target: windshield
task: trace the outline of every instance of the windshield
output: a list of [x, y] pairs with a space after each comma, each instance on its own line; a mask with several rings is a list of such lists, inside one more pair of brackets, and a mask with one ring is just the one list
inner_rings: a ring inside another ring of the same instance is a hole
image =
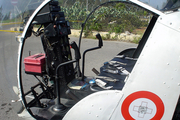
[[[1, 65], [0, 73], [1, 79], [0, 77], [1, 83], [0, 88], [3, 89], [3, 95], [0, 99], [5, 98], [3, 102], [5, 103], [9, 102], [9, 104], [11, 104], [10, 100], [14, 99], [17, 100], [19, 99], [17, 95], [15, 95], [19, 93], [16, 89], [17, 83], [16, 77], [17, 79], [17, 59], [18, 47], [19, 43], [15, 39], [17, 35], [21, 34], [24, 28], [25, 23], [27, 22], [28, 18], [32, 13], [42, 2], [42, 0], [0, 0], [0, 59], [0, 67]], [[5, 119], [12, 115], [11, 114], [13, 112], [9, 112], [10, 114], [6, 114], [4, 109], [3, 113], [1, 110], [1, 113], [6, 116], [4, 116], [4, 120]], [[9, 119], [19, 119], [17, 118], [13, 118], [16, 116], [14, 116]], [[10, 106], [8, 109], [12, 109]], [[2, 96], [2, 91], [1, 94]]]
[[138, 0], [140, 1], [151, 6], [156, 9], [162, 11], [166, 11], [176, 9], [180, 7], [180, 0]]
[[23, 27], [27, 21], [30, 16], [34, 11], [44, 0], [0, 0], [0, 28], [1, 32], [18, 32], [22, 31]]

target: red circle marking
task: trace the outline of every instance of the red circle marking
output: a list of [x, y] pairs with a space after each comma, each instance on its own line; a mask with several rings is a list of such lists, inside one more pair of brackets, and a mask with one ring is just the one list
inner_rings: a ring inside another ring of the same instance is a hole
[[151, 120], [160, 120], [162, 117], [164, 113], [164, 105], [162, 101], [159, 96], [158, 96], [155, 94], [151, 92], [145, 91], [137, 91], [139, 92], [135, 92], [131, 94], [127, 97], [125, 99], [122, 104], [121, 110], [122, 114], [125, 119], [126, 120], [136, 120], [133, 118], [132, 117], [129, 112], [129, 107], [132, 102], [137, 99], [142, 98], [146, 98], [154, 102], [155, 106], [156, 104], [157, 111], [155, 115]]

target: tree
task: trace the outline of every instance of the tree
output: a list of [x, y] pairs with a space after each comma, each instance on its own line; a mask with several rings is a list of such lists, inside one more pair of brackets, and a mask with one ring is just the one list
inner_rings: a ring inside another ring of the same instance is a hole
[[3, 9], [1, 5], [0, 10], [0, 20], [4, 19], [3, 18], [3, 14], [2, 11]]
[[10, 12], [6, 14], [4, 18], [4, 20], [8, 20], [10, 17]]
[[[142, 27], [143, 26], [142, 22], [143, 23], [139, 18], [139, 16], [142, 16], [147, 15], [147, 12], [143, 10], [128, 4], [121, 3], [115, 4], [113, 3], [106, 6], [104, 6], [100, 8], [92, 14], [88, 21], [86, 25], [90, 27], [88, 28], [91, 30], [103, 31], [119, 33], [126, 31], [130, 31], [131, 32], [136, 28]], [[80, 23], [82, 23], [86, 18], [87, 17], [86, 0], [84, 0], [82, 3], [82, 0], [77, 0], [72, 6], [68, 6], [70, 5], [69, 1], [66, 7], [62, 7], [62, 11], [66, 12], [65, 13], [66, 18], [71, 22], [71, 27], [75, 29], [80, 29]], [[101, 0], [94, 0], [94, 1], [95, 3], [99, 3], [103, 1]], [[92, 7], [93, 4], [89, 4], [89, 8]], [[93, 0], [89, 0], [88, 2], [92, 2]], [[67, 0], [72, 2], [74, 0]], [[95, 7], [97, 6], [96, 4]]]

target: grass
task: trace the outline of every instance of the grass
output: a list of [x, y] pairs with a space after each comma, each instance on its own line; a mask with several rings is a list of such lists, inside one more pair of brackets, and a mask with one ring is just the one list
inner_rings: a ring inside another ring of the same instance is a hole
[[146, 27], [141, 27], [143, 28], [139, 28], [132, 31], [133, 34], [137, 34], [141, 35], [144, 34], [144, 33], [146, 29]]

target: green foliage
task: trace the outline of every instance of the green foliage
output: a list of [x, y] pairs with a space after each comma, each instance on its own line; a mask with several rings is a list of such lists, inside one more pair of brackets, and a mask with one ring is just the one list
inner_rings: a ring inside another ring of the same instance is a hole
[[94, 24], [90, 26], [90, 30], [94, 30], [99, 31], [102, 29], [102, 24], [100, 23], [95, 22]]
[[[136, 7], [128, 5], [121, 3], [117, 4], [112, 4], [108, 6], [104, 6], [95, 11], [95, 13], [91, 16], [86, 25], [90, 32], [91, 31], [93, 30], [98, 31], [106, 31], [110, 33], [114, 32], [117, 33], [121, 33], [125, 31], [127, 31], [132, 32], [134, 29], [142, 27], [147, 25], [149, 23], [148, 22], [140, 20], [140, 16], [148, 15], [147, 11], [145, 11]], [[86, 18], [89, 13], [89, 11], [87, 11], [85, 3], [80, 1], [76, 2], [71, 6], [69, 7], [64, 7], [60, 8], [65, 12], [66, 17], [71, 23], [71, 27], [75, 29], [80, 29], [81, 25], [81, 24]]]
[[125, 4], [121, 3], [120, 3], [116, 5], [115, 4], [115, 9], [118, 10], [125, 10], [126, 8]]
[[0, 21], [3, 17], [2, 10], [2, 5], [0, 8]]
[[106, 39], [110, 39], [110, 34], [106, 34]]

